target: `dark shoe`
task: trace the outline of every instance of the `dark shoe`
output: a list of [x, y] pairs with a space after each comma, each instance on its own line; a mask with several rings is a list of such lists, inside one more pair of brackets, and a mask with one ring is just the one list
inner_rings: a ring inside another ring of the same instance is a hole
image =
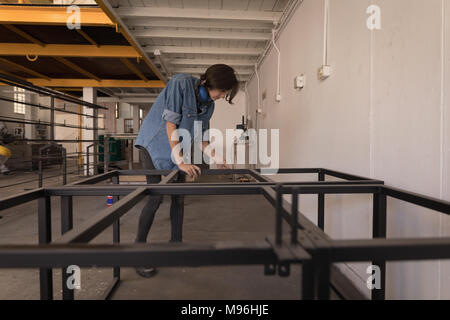
[[157, 271], [157, 269], [153, 267], [145, 267], [141, 268], [136, 268], [136, 273], [142, 277], [146, 278], [150, 278], [156, 275]]

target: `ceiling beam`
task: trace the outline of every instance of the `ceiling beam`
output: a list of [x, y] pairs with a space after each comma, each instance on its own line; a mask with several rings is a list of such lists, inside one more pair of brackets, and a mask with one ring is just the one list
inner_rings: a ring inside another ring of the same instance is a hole
[[254, 67], [256, 61], [248, 60], [232, 60], [210, 59], [170, 59], [172, 60], [167, 61], [173, 65], [195, 65], [208, 66], [216, 64], [226, 64], [233, 67], [235, 66], [248, 67]]
[[80, 29], [75, 29], [83, 38], [93, 45], [94, 45], [98, 47], [100, 47], [88, 34]]
[[36, 44], [22, 43], [0, 43], [0, 55], [15, 56], [35, 55], [42, 56], [53, 56], [76, 57], [99, 57], [118, 58], [122, 57], [137, 58], [141, 55], [131, 46], [103, 45], [98, 47], [94, 45], [82, 45], [60, 44], [46, 44], [44, 48]]
[[79, 92], [78, 91], [82, 92], [83, 90], [83, 88], [73, 88], [65, 87], [67, 88], [63, 87], [54, 87], [51, 89], [58, 91], [75, 91]]
[[[27, 24], [50, 25], [66, 25], [69, 17], [73, 15], [73, 13], [67, 13], [67, 7], [53, 7], [49, 6], [45, 7], [29, 6], [12, 6], [0, 5], [0, 24]], [[101, 8], [92, 8], [80, 7], [80, 24], [83, 26], [107, 26], [114, 27], [115, 25], [109, 17], [103, 12]]]
[[0, 57], [0, 64], [8, 65], [21, 70], [31, 75], [35, 76], [49, 80], [50, 78], [29, 68], [25, 67], [21, 65], [8, 60]]
[[3, 26], [11, 31], [28, 40], [33, 43], [37, 44], [42, 47], [46, 46], [45, 45], [43, 42], [35, 38], [23, 31], [16, 27], [12, 25], [4, 24]]
[[138, 42], [134, 36], [133, 36], [128, 28], [123, 22], [120, 16], [116, 12], [116, 10], [112, 8], [111, 4], [107, 1], [103, 0], [95, 0], [99, 6], [110, 19], [115, 23], [118, 30], [127, 40], [135, 49], [140, 55], [144, 61], [147, 65], [159, 79], [165, 83], [168, 80], [161, 73], [158, 69], [152, 62], [143, 48]]
[[163, 27], [178, 28], [215, 28], [219, 29], [223, 28], [230, 29], [253, 29], [270, 30], [274, 28], [274, 24], [270, 22], [242, 21], [211, 20], [202, 20], [180, 19], [155, 18], [139, 17], [137, 18], [124, 18], [123, 20], [126, 25], [130, 27]]
[[82, 68], [70, 61], [64, 58], [60, 57], [55, 57], [53, 58], [75, 71], [83, 75], [95, 80], [100, 81], [101, 79], [95, 75]]
[[39, 86], [54, 87], [102, 87], [100, 88], [109, 87], [131, 87], [154, 88], [164, 88], [165, 86], [164, 82], [159, 80], [150, 80], [146, 82], [142, 80], [126, 80], [104, 79], [100, 81], [93, 79], [59, 79], [53, 78], [48, 80], [44, 79], [36, 78], [28, 78], [27, 81], [31, 82], [35, 85]]
[[283, 12], [263, 11], [229, 10], [203, 9], [198, 8], [192, 9], [172, 8], [150, 7], [121, 7], [115, 10], [122, 17], [136, 17], [161, 18], [161, 17], [174, 19], [178, 18], [197, 19], [229, 20], [236, 20], [253, 21], [277, 23], [280, 19]]
[[258, 56], [263, 53], [264, 48], [229, 48], [207, 47], [195, 47], [173, 46], [145, 46], [144, 48], [146, 52], [150, 52], [152, 53], [157, 49], [164, 53], [173, 54], [179, 53], [202, 54], [207, 54], [239, 55]]
[[125, 58], [121, 58], [122, 63], [126, 65], [129, 70], [133, 72], [140, 78], [144, 81], [148, 81], [148, 79], [132, 64], [129, 60]]
[[193, 39], [202, 39], [225, 40], [240, 40], [261, 41], [265, 41], [270, 40], [272, 36], [271, 33], [249, 32], [232, 32], [210, 31], [196, 31], [188, 30], [190, 31], [178, 30], [164, 30], [147, 29], [145, 30], [134, 31], [133, 34], [138, 38], [170, 38]]
[[26, 78], [18, 76], [18, 75], [8, 72], [4, 70], [0, 70], [0, 74], [1, 73], [14, 77], [19, 79], [27, 81], [26, 80]]

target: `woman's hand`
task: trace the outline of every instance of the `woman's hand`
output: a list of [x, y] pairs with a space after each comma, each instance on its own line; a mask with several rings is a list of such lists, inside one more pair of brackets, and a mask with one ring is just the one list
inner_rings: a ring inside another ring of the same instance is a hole
[[197, 176], [201, 175], [201, 169], [197, 166], [189, 164], [185, 164], [183, 163], [178, 165], [179, 169], [186, 173], [189, 177], [194, 178], [199, 177]]

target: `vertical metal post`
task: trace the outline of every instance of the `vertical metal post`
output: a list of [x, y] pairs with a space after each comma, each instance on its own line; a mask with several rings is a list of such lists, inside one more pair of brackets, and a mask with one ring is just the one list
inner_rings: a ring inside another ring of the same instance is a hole
[[[324, 215], [325, 200], [325, 196], [323, 193], [319, 193], [318, 196], [318, 227], [323, 230], [324, 230], [325, 214]], [[318, 180], [321, 181], [325, 181], [325, 175], [324, 173], [320, 171], [318, 175]]]
[[94, 175], [97, 175], [98, 173], [98, 153], [99, 155], [98, 148], [98, 138], [99, 140], [98, 131], [98, 108], [94, 108], [93, 111], [93, 116], [94, 116], [93, 120], [93, 124], [94, 130], [93, 135], [94, 143], [93, 141], [94, 148], [93, 146], [94, 164]]
[[66, 185], [67, 183], [67, 156], [66, 149], [64, 148], [62, 148], [62, 152], [63, 170], [63, 185]]
[[313, 300], [314, 298], [314, 274], [313, 269], [314, 269], [312, 261], [303, 261], [302, 266], [302, 299], [305, 300]]
[[314, 269], [317, 287], [317, 298], [320, 300], [330, 300], [330, 285], [331, 263], [331, 259], [329, 249], [320, 249], [320, 251], [315, 254], [314, 260], [315, 262]]
[[294, 188], [292, 192], [292, 215], [291, 236], [291, 243], [292, 245], [296, 245], [298, 244], [298, 240], [297, 236], [298, 232], [297, 226], [298, 222], [298, 189]]
[[50, 138], [51, 142], [53, 142], [55, 138], [55, 103], [55, 99], [52, 95], [51, 99], [51, 103], [50, 108], [51, 106], [50, 115]]
[[[62, 235], [69, 231], [73, 228], [73, 200], [72, 196], [61, 196], [61, 233]], [[63, 290], [62, 299], [65, 300], [74, 300], [74, 290], [68, 288], [67, 283], [69, 276], [67, 273], [67, 266], [62, 269], [62, 292]]]
[[89, 145], [86, 149], [86, 161], [87, 159], [86, 166], [86, 176], [88, 177], [90, 176], [90, 172], [89, 169], [90, 171], [89, 164], [90, 158]]
[[281, 184], [277, 184], [276, 189], [277, 196], [276, 201], [276, 220], [275, 241], [277, 246], [281, 246], [282, 242], [282, 216], [281, 212], [282, 208], [282, 188]]
[[[120, 243], [120, 218], [118, 218], [113, 224], [113, 243]], [[118, 279], [119, 281], [120, 279], [120, 267], [114, 267], [113, 272], [113, 277]], [[118, 185], [119, 183], [119, 176], [117, 175], [112, 178], [113, 185], [114, 184]], [[119, 196], [115, 196], [114, 198], [114, 202], [119, 201]]]
[[[47, 244], [51, 242], [51, 199], [48, 195], [38, 199], [38, 226], [39, 244]], [[40, 300], [53, 300], [53, 289], [52, 268], [40, 268]]]
[[42, 157], [43, 156], [39, 155], [38, 170], [38, 187], [41, 188], [42, 188], [43, 184], [43, 172]]
[[[373, 238], [386, 238], [387, 212], [387, 198], [385, 194], [379, 193], [375, 193], [373, 196]], [[372, 261], [374, 266], [378, 266], [380, 269], [381, 275], [381, 289], [372, 289], [372, 300], [385, 300], [386, 270], [386, 261], [384, 260]]]
[[104, 172], [105, 173], [109, 171], [109, 137], [106, 133], [104, 136]]
[[[77, 175], [80, 176], [80, 162], [77, 157]], [[83, 162], [81, 160], [81, 166]]]

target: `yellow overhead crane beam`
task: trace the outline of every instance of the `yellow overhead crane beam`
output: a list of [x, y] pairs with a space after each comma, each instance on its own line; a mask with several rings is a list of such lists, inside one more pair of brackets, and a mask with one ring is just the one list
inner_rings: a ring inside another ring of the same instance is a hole
[[[0, 56], [33, 56], [66, 57], [89, 57], [122, 58], [122, 62], [128, 58], [143, 59], [159, 78], [161, 74], [148, 59], [140, 51], [132, 39], [122, 30], [109, 11], [104, 12], [105, 8], [102, 1], [98, 1], [101, 8], [90, 8], [80, 7], [80, 26], [103, 26], [116, 28], [116, 32], [121, 32], [127, 40], [131, 42], [132, 46], [112, 45], [99, 46], [91, 39], [87, 39], [93, 45], [46, 44], [33, 41], [35, 43], [0, 43]], [[67, 8], [63, 7], [40, 6], [8, 6], [0, 4], [0, 23], [11, 29], [13, 24], [44, 25], [67, 25], [69, 18], [73, 16], [73, 12], [67, 12]], [[38, 78], [26, 78], [26, 80], [38, 86], [55, 87], [132, 87], [155, 88], [165, 88], [165, 83], [161, 80], [149, 80], [131, 68], [142, 80], [94, 79], [59, 79], [46, 77]]]
[[35, 86], [54, 87], [130, 87], [153, 88], [165, 88], [165, 83], [160, 80], [150, 80], [146, 81], [142, 80], [126, 80], [104, 79], [100, 81], [93, 79], [61, 79], [53, 78], [48, 80], [39, 78], [28, 78], [27, 81], [32, 82]]
[[[67, 25], [69, 18], [73, 16], [73, 12], [67, 12], [67, 8], [63, 7], [53, 7], [49, 6], [45, 7], [32, 6], [12, 6], [0, 5], [0, 24], [27, 24], [50, 25]], [[105, 14], [101, 8], [93, 8], [79, 7], [80, 11], [80, 22], [81, 26], [105, 26], [116, 27], [116, 24]]]
[[110, 45], [94, 46], [96, 45], [83, 45], [61, 44], [47, 44], [43, 47], [38, 44], [28, 43], [0, 43], [0, 56], [48, 56], [71, 57], [96, 57], [119, 58], [140, 58], [141, 56], [132, 46]]

